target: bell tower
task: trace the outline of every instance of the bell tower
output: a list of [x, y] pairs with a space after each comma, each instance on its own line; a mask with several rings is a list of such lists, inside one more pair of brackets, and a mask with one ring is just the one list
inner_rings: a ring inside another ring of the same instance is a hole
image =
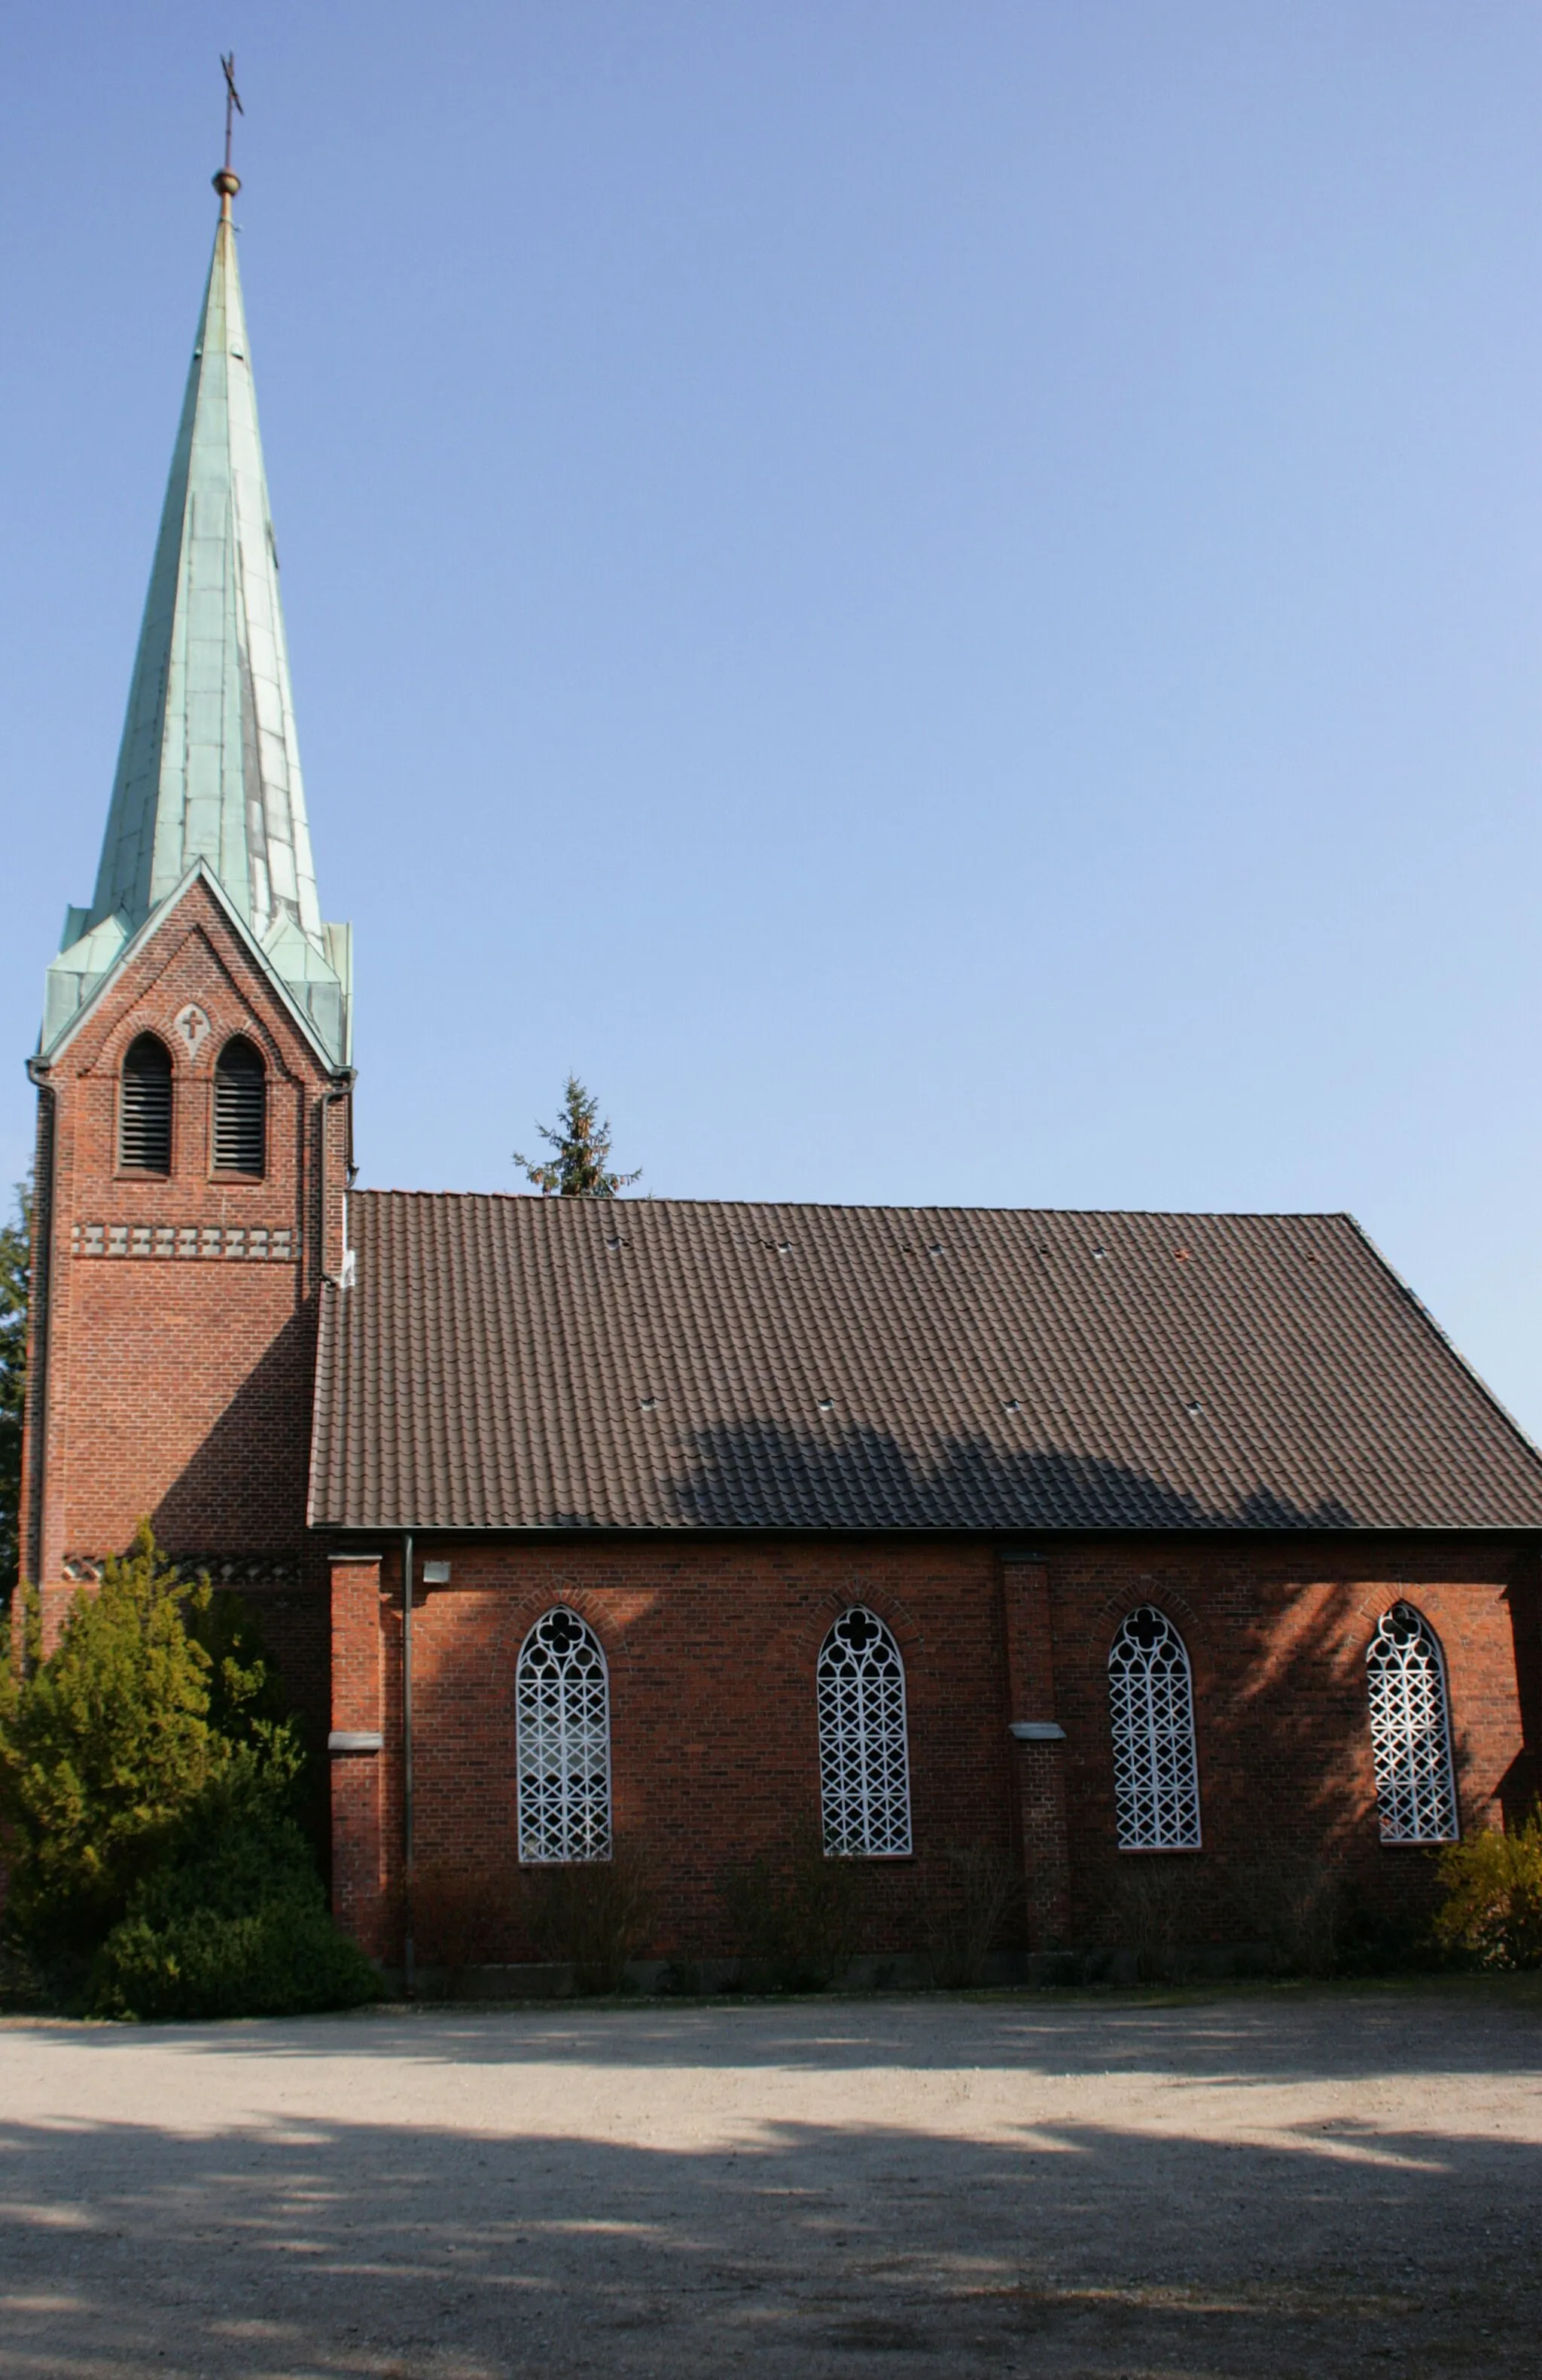
[[42, 1591], [45, 1618], [149, 1517], [167, 1549], [241, 1584], [298, 1583], [306, 1558], [306, 1493], [320, 1284], [344, 1281], [352, 1091], [350, 929], [322, 921], [315, 880], [231, 202], [240, 186], [227, 162], [214, 179], [221, 210], [156, 545], [95, 887], [90, 904], [67, 910], [61, 949], [47, 972], [42, 1038], [28, 1068], [39, 1094], [31, 1327], [22, 1506], [21, 1569]]

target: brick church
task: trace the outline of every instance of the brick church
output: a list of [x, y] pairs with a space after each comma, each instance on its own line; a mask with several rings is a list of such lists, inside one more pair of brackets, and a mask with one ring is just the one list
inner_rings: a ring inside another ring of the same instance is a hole
[[1428, 1847], [1517, 1816], [1542, 1783], [1542, 1460], [1351, 1217], [884, 1208], [359, 1191], [354, 1184], [350, 929], [323, 920], [313, 868], [226, 173], [92, 898], [67, 914], [39, 1039], [34, 1291], [22, 1545], [51, 1623], [148, 1512], [163, 1545], [249, 1597], [330, 1765], [334, 1907], [372, 1954], [401, 1963], [405, 1862], [475, 1874], [608, 1859], [622, 1839], [645, 1844], [657, 1888], [657, 1953], [729, 1951], [723, 1869], [817, 1828], [827, 1856], [861, 1862], [870, 1948], [901, 1953], [920, 1939], [924, 1879], [953, 1851], [983, 1848], [1020, 1867], [1018, 1949], [1107, 1941], [1123, 1876], [1153, 1857], [1184, 1873], [1201, 1934], [1235, 1937], [1236, 1876], [1261, 1854], [1332, 1862], [1365, 1908], [1396, 1916], [1428, 1901]]

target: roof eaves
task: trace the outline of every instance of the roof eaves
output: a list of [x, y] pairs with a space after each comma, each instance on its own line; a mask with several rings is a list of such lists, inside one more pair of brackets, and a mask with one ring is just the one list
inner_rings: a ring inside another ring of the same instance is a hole
[[1081, 1542], [1089, 1538], [1210, 1541], [1219, 1536], [1264, 1538], [1343, 1537], [1396, 1540], [1417, 1537], [1500, 1539], [1539, 1536], [1536, 1521], [1369, 1521], [1309, 1519], [1295, 1525], [1220, 1516], [1212, 1522], [1169, 1524], [1113, 1521], [1001, 1521], [812, 1523], [758, 1520], [741, 1522], [475, 1522], [440, 1518], [364, 1520], [310, 1512], [306, 1525], [313, 1534], [382, 1535], [559, 1542], [584, 1539], [690, 1540], [693, 1542], [816, 1537], [847, 1542], [888, 1537], [945, 1542], [961, 1537], [1018, 1543], [1028, 1537]]

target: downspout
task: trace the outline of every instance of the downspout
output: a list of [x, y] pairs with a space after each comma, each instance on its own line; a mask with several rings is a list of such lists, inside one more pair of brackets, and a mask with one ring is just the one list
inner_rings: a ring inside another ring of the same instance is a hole
[[27, 1543], [17, 1543], [18, 1579], [41, 1588], [44, 1529], [52, 1295], [52, 1237], [54, 1220], [54, 1189], [58, 1103], [46, 1061], [37, 1056], [27, 1062], [27, 1074], [40, 1094], [29, 1256], [30, 1345], [28, 1349], [24, 1412], [26, 1470], [24, 1477], [28, 1515]]
[[341, 1100], [349, 1099], [356, 1079], [354, 1070], [349, 1069], [333, 1080], [333, 1087], [323, 1092], [320, 1100], [320, 1132], [319, 1175], [321, 1278], [327, 1284], [343, 1291], [352, 1286], [354, 1271], [352, 1254], [348, 1242], [348, 1193], [357, 1173], [352, 1159], [351, 1142], [345, 1152], [345, 1185], [343, 1196], [343, 1249], [340, 1273], [334, 1276], [327, 1269], [326, 1257], [329, 1135], [329, 1114], [331, 1107]]
[[403, 1730], [404, 1965], [405, 1996], [409, 2000], [415, 1998], [414, 1889], [414, 1779], [413, 1670], [414, 1541], [410, 1531], [404, 1537]]

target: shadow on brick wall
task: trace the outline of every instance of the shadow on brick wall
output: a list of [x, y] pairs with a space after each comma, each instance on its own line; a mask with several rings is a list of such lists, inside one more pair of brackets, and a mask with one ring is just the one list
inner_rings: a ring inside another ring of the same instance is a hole
[[293, 1550], [306, 1544], [307, 1491], [317, 1322], [313, 1302], [289, 1318], [209, 1432], [197, 1452], [160, 1500], [151, 1515], [158, 1538], [171, 1552], [205, 1556], [226, 1548], [244, 1556]]

